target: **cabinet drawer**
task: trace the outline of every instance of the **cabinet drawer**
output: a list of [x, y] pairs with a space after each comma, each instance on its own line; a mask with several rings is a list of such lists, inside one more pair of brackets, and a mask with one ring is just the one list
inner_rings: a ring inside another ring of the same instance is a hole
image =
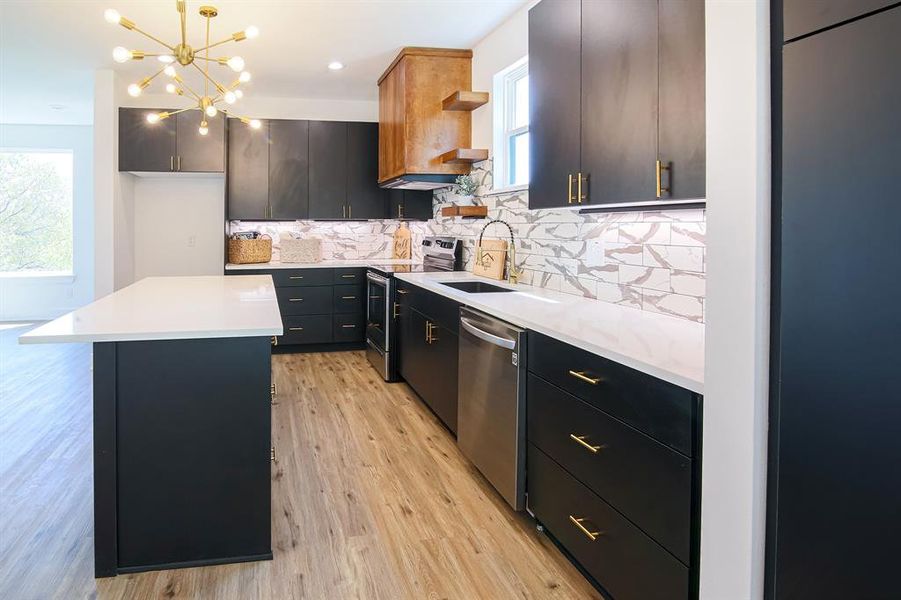
[[333, 341], [337, 343], [342, 342], [355, 342], [362, 341], [365, 333], [362, 314], [336, 314], [333, 318]]
[[364, 289], [363, 287], [356, 285], [335, 285], [333, 288], [333, 301], [334, 313], [358, 313], [362, 314]]
[[321, 314], [331, 314], [333, 294], [331, 286], [326, 287], [294, 287], [276, 288], [277, 299], [282, 316]]
[[[538, 447], [578, 479], [685, 563], [690, 563], [690, 545], [692, 460], [530, 373], [527, 392], [528, 442]], [[573, 437], [579, 437], [587, 447]]]
[[458, 335], [459, 331], [459, 312], [460, 304], [433, 292], [412, 286], [408, 290], [412, 293], [408, 295], [410, 305], [424, 315], [431, 321]]
[[528, 451], [528, 506], [535, 515], [582, 566], [590, 574], [617, 600], [664, 600], [687, 599], [689, 595], [689, 569], [534, 446], [530, 444]]
[[333, 270], [333, 282], [335, 285], [354, 284], [361, 285], [365, 279], [365, 269], [359, 268], [337, 268]]
[[311, 269], [281, 269], [272, 271], [273, 280], [276, 287], [301, 286], [325, 286], [332, 285], [333, 269], [327, 268], [315, 268]]
[[535, 332], [530, 332], [528, 366], [530, 371], [570, 393], [688, 456], [693, 456], [693, 426], [696, 415], [697, 397], [691, 392], [630, 368]]
[[283, 318], [284, 334], [279, 340], [279, 344], [315, 344], [332, 342], [332, 315], [311, 315], [309, 316], [288, 316]]

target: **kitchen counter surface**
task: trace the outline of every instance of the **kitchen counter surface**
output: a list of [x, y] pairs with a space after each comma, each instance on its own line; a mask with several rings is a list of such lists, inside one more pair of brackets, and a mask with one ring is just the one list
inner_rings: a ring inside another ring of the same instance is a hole
[[271, 276], [265, 275], [237, 276], [152, 277], [144, 279], [26, 333], [19, 337], [20, 343], [96, 342], [269, 336], [283, 334], [281, 317]]
[[[406, 273], [394, 275], [397, 279], [408, 282], [514, 324], [549, 336], [695, 392], [703, 394], [704, 368], [704, 325], [678, 318], [525, 285], [513, 285], [476, 276], [469, 272], [451, 272]], [[461, 280], [482, 280], [517, 291], [510, 293], [468, 293], [442, 285], [440, 281], [457, 281]]]
[[229, 271], [250, 270], [293, 269], [324, 268], [333, 268], [366, 267], [373, 265], [406, 265], [419, 264], [423, 261], [416, 261], [408, 259], [370, 258], [368, 259], [342, 260], [325, 260], [315, 263], [287, 263], [277, 262], [246, 264], [234, 264], [230, 263], [226, 264], [225, 269]]

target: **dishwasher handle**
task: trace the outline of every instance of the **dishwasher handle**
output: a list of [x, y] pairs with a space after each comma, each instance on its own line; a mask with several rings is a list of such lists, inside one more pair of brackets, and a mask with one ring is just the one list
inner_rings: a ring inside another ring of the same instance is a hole
[[485, 331], [475, 326], [472, 321], [464, 317], [460, 317], [460, 324], [464, 329], [476, 337], [482, 340], [497, 346], [510, 350], [514, 350], [516, 346], [516, 340], [511, 339], [493, 334]]

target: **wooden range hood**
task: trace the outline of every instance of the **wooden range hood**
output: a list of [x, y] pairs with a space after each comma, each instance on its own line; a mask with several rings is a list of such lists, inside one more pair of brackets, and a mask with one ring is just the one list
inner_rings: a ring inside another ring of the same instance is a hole
[[408, 47], [400, 52], [379, 80], [379, 183], [382, 187], [406, 189], [434, 189], [450, 185], [458, 175], [470, 173], [472, 162], [487, 159], [488, 151], [471, 148], [471, 111], [487, 102], [489, 94], [471, 91], [472, 50]]

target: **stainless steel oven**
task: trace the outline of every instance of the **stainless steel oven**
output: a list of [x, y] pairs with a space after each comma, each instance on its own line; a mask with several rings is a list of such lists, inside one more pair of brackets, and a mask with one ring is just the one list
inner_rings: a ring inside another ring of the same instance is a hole
[[393, 379], [393, 366], [391, 362], [393, 346], [390, 309], [392, 305], [394, 282], [393, 278], [384, 276], [370, 270], [367, 273], [367, 294], [366, 327], [367, 355], [369, 361], [378, 371], [383, 378], [387, 380]]

